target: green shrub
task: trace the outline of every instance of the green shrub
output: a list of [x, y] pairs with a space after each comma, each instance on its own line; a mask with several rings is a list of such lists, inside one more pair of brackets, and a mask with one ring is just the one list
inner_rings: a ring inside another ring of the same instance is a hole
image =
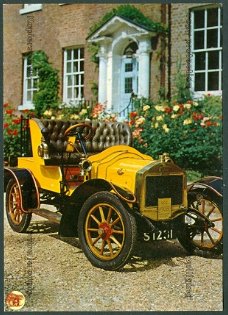
[[33, 102], [35, 107], [35, 112], [39, 118], [45, 110], [49, 108], [56, 109], [59, 103], [58, 91], [59, 83], [58, 70], [54, 69], [50, 63], [49, 63], [47, 55], [42, 51], [35, 51], [32, 55], [32, 62], [33, 70], [38, 73], [39, 78], [38, 83], [38, 91], [34, 94], [33, 98]]
[[180, 166], [186, 169], [198, 171], [204, 174], [211, 174], [215, 175], [221, 173], [222, 153], [222, 119], [220, 111], [212, 106], [207, 108], [207, 104], [213, 104], [213, 100], [216, 100], [214, 106], [221, 108], [219, 99], [207, 95], [203, 100], [197, 102], [190, 100], [183, 104], [165, 101], [156, 105], [149, 100], [142, 100], [136, 104], [136, 111], [130, 114], [130, 124], [133, 132], [134, 140], [134, 146], [141, 151], [150, 155], [155, 158], [164, 152], [169, 153], [172, 159]]

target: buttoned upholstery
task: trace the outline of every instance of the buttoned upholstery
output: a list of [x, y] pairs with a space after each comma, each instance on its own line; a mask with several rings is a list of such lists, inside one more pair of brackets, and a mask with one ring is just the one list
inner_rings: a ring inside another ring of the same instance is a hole
[[[109, 147], [116, 145], [131, 145], [132, 139], [130, 128], [127, 124], [119, 122], [112, 122], [90, 121], [86, 121], [85, 123], [93, 127], [93, 135], [91, 139], [85, 142], [85, 146], [88, 154], [92, 154], [100, 152]], [[68, 138], [64, 134], [67, 128], [71, 126], [83, 122], [74, 120], [70, 121], [56, 120], [44, 120], [34, 119], [40, 127], [43, 139], [48, 146], [48, 149], [50, 157], [60, 157], [66, 150], [67, 143]], [[82, 151], [79, 143], [76, 143], [76, 146], [79, 151]], [[87, 133], [86, 127], [82, 132]], [[80, 127], [78, 131], [80, 132]]]

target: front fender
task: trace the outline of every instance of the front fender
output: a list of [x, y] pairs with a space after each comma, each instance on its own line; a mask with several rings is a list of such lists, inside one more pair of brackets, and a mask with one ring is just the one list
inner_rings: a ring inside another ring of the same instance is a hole
[[40, 205], [39, 190], [37, 183], [34, 176], [33, 175], [28, 169], [21, 168], [10, 168], [4, 167], [4, 187], [6, 188], [7, 185], [10, 180], [10, 179], [14, 179], [17, 183], [18, 184], [21, 203], [21, 210], [24, 212], [31, 212], [31, 210], [34, 210], [39, 209]]
[[199, 180], [188, 185], [187, 190], [188, 188], [188, 193], [196, 193], [201, 192], [210, 197], [211, 197], [212, 200], [216, 199], [217, 200], [222, 200], [223, 194], [223, 181], [221, 177], [209, 176], [211, 177], [205, 177]]

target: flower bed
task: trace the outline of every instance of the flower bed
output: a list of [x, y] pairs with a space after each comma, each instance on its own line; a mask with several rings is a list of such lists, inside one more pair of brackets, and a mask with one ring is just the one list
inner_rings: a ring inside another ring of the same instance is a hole
[[165, 152], [169, 153], [171, 157], [177, 164], [186, 169], [198, 170], [204, 174], [221, 174], [222, 154], [222, 127], [221, 104], [221, 98], [206, 95], [204, 99], [197, 102], [190, 100], [183, 104], [165, 101], [155, 105], [149, 100], [142, 100], [136, 104], [136, 111], [130, 114], [130, 123], [134, 138], [134, 146], [142, 152], [149, 154], [155, 158], [158, 158], [159, 154]]

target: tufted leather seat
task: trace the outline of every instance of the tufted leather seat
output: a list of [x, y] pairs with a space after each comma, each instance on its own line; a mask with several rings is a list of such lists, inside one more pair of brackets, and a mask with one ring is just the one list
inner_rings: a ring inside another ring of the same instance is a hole
[[[93, 120], [95, 121], [86, 121], [85, 123], [93, 127], [93, 137], [85, 142], [86, 149], [88, 154], [92, 154], [100, 152], [109, 147], [116, 145], [131, 145], [132, 139], [130, 128], [127, 124], [119, 122], [103, 122]], [[66, 129], [73, 125], [83, 122], [74, 120], [70, 121], [54, 120], [41, 120], [34, 118], [34, 119], [40, 127], [43, 138], [48, 147], [49, 154], [52, 159], [60, 158], [64, 152], [66, 152], [67, 141], [67, 137], [64, 136]], [[78, 159], [78, 154], [73, 153], [71, 158], [77, 157]], [[81, 148], [79, 143], [76, 144], [78, 150], [81, 151]], [[84, 132], [88, 131], [85, 128]]]

